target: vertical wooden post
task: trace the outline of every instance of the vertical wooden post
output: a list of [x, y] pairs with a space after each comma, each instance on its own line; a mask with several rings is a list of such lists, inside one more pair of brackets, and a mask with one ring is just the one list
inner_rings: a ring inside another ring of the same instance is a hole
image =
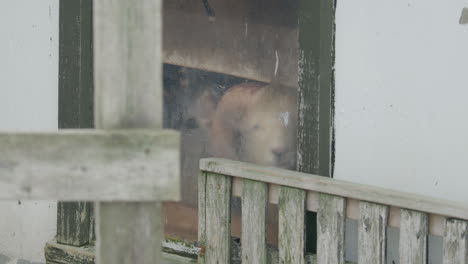
[[[333, 128], [332, 119], [333, 103], [334, 77], [333, 73], [334, 59], [335, 0], [318, 0], [314, 1], [304, 0], [299, 0], [298, 20], [299, 63], [298, 80], [298, 118], [297, 141], [297, 171], [331, 177], [333, 168], [333, 155], [332, 151], [333, 137]], [[315, 213], [307, 212], [306, 216], [307, 222], [307, 250], [312, 252], [316, 251], [317, 223], [317, 217]]]
[[278, 243], [279, 251], [279, 263], [290, 264], [303, 264], [305, 260], [305, 200], [306, 194], [304, 190], [303, 190], [282, 186], [280, 190], [279, 205], [279, 239]]
[[[103, 129], [134, 128], [162, 128], [162, 110], [161, 41], [162, 35], [161, 0], [122, 1], [106, 0], [93, 1], [94, 7], [95, 89], [95, 112], [96, 128]], [[98, 263], [107, 264], [116, 263], [129, 264], [133, 263], [146, 264], [160, 263], [162, 233], [161, 228], [161, 210], [159, 202], [134, 203], [122, 202], [113, 203], [101, 202], [96, 207], [97, 255]]]
[[387, 206], [361, 201], [360, 204], [359, 234], [358, 249], [358, 255], [359, 263], [365, 263], [386, 264], [386, 229], [388, 221], [389, 210]]
[[346, 202], [345, 198], [321, 193], [319, 196], [319, 205], [317, 215], [318, 222], [317, 237], [317, 262], [319, 264], [345, 264], [344, 253], [345, 230]]
[[230, 209], [231, 189], [232, 182], [230, 176], [219, 175], [210, 173], [203, 173], [200, 177], [200, 186], [199, 190], [201, 193], [200, 197], [199, 210], [200, 215], [199, 220], [199, 240], [202, 250], [198, 259], [198, 263], [209, 264], [229, 263], [231, 259], [231, 213]]
[[243, 181], [242, 208], [242, 231], [241, 235], [242, 249], [242, 263], [263, 264], [267, 264], [266, 231], [266, 214], [268, 195], [268, 187], [266, 183], [253, 181], [245, 179]]
[[[68, 1], [60, 0], [60, 7], [59, 73], [59, 128], [93, 128], [93, 76], [92, 43], [92, 0], [86, 0]], [[93, 219], [92, 212], [93, 204], [89, 202], [58, 202], [57, 211], [57, 242], [63, 244], [78, 246], [86, 245], [94, 239], [94, 235], [92, 225]]]
[[427, 264], [427, 245], [428, 223], [428, 218], [427, 214], [420, 212], [405, 209], [401, 209], [400, 224], [400, 243], [399, 248], [400, 252], [400, 264]]
[[464, 264], [468, 263], [468, 224], [466, 221], [454, 219], [447, 219], [446, 224], [443, 245], [443, 264]]

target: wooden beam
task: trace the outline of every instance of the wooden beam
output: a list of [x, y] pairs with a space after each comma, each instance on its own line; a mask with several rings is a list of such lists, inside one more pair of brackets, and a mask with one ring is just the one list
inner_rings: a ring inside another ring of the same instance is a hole
[[401, 216], [400, 239], [399, 244], [400, 264], [427, 264], [427, 249], [428, 219], [427, 214], [421, 212], [403, 209], [401, 209]]
[[[94, 128], [93, 89], [92, 20], [92, 0], [80, 0], [74, 1], [60, 0], [59, 23], [59, 90], [58, 115], [59, 129], [70, 128]], [[93, 204], [89, 202], [59, 202], [57, 206], [57, 242], [70, 245], [81, 246], [93, 241], [95, 237], [93, 227], [94, 223]]]
[[446, 223], [446, 227], [443, 242], [443, 264], [463, 264], [468, 262], [468, 222], [456, 219], [447, 219]]
[[240, 178], [253, 180], [311, 191], [325, 193], [363, 201], [368, 201], [380, 204], [385, 205], [416, 210], [429, 213], [463, 219], [468, 219], [468, 205], [463, 203], [451, 201], [420, 195], [367, 185], [360, 184], [292, 171], [270, 167], [261, 166], [242, 162], [222, 159], [209, 158], [200, 160], [200, 166], [201, 170]]
[[266, 226], [267, 201], [268, 189], [268, 185], [265, 183], [248, 180], [244, 180], [244, 185], [242, 199], [242, 235], [241, 239], [242, 245], [242, 263], [263, 264], [267, 264]]
[[37, 200], [50, 200], [73, 201], [80, 200], [93, 201], [104, 201], [127, 200], [131, 201], [160, 199], [175, 200], [179, 199], [179, 138], [178, 133], [170, 131], [134, 130], [72, 130], [62, 132], [40, 133], [0, 133], [0, 199]]
[[317, 264], [344, 264], [345, 262], [344, 256], [345, 252], [344, 242], [345, 244], [345, 223], [346, 201], [343, 197], [329, 195], [321, 193], [319, 196], [319, 206], [317, 214]]
[[386, 264], [386, 248], [387, 238], [386, 234], [387, 228], [389, 211], [388, 206], [384, 206], [377, 204], [366, 202], [360, 202], [360, 214], [358, 236], [358, 255], [359, 263], [365, 263]]
[[279, 201], [279, 219], [278, 223], [279, 229], [279, 239], [278, 243], [279, 253], [279, 263], [291, 263], [304, 264], [305, 258], [305, 193], [303, 190], [287, 187], [281, 187]]
[[[95, 120], [97, 129], [144, 128], [162, 129], [162, 63], [161, 58], [162, 42], [162, 5], [160, 0], [121, 1], [105, 0], [93, 1], [94, 21], [95, 77]], [[97, 250], [96, 255], [99, 264], [109, 264], [113, 263], [128, 264], [138, 263], [143, 264], [161, 263], [161, 243], [163, 236], [161, 225], [162, 211], [156, 195], [152, 202], [128, 203], [117, 203], [101, 202], [97, 204], [96, 215]], [[153, 177], [163, 179], [168, 183], [170, 178], [174, 178], [170, 186], [177, 189], [176, 194], [179, 198], [179, 174], [172, 175], [167, 171], [159, 170]], [[180, 166], [178, 157], [177, 161], [175, 166]], [[165, 160], [160, 155], [158, 159]]]

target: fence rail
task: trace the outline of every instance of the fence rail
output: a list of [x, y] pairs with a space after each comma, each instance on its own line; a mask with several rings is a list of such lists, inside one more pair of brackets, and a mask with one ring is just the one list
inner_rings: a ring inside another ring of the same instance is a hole
[[304, 263], [305, 226], [304, 215], [306, 210], [318, 212], [317, 226], [318, 234], [317, 263], [344, 263], [344, 247], [345, 221], [347, 217], [359, 220], [358, 241], [358, 255], [359, 263], [385, 263], [387, 226], [400, 227], [400, 263], [427, 263], [427, 235], [431, 233], [443, 236], [443, 255], [444, 263], [467, 263], [467, 233], [468, 205], [439, 199], [337, 180], [313, 175], [228, 160], [210, 158], [201, 160], [200, 164], [201, 172], [199, 182], [199, 241], [203, 248], [199, 263], [229, 263], [230, 255], [230, 195], [242, 197], [242, 258], [245, 263], [266, 263], [265, 220], [266, 203], [270, 202], [277, 203], [279, 207], [279, 218], [278, 257], [279, 263]]

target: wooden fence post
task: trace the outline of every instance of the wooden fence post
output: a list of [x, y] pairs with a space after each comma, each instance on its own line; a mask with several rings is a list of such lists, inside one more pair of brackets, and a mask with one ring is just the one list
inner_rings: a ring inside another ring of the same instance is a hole
[[[153, 128], [158, 129], [162, 127], [162, 84], [161, 39], [162, 33], [161, 0], [122, 1], [106, 0], [93, 1], [94, 7], [95, 89], [95, 116], [96, 128], [103, 129], [132, 128]], [[149, 264], [160, 263], [162, 233], [161, 226], [161, 210], [159, 202], [135, 203], [121, 202], [117, 203], [99, 202], [96, 209], [97, 255], [98, 263], [107, 264], [115, 263], [130, 264], [136, 263], [143, 264]]]

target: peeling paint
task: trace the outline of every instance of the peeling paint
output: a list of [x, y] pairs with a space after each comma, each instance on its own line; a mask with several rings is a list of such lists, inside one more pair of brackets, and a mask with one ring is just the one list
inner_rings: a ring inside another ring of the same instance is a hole
[[461, 13], [461, 16], [459, 22], [462, 26], [463, 25], [468, 24], [468, 8], [466, 7], [464, 7]]

